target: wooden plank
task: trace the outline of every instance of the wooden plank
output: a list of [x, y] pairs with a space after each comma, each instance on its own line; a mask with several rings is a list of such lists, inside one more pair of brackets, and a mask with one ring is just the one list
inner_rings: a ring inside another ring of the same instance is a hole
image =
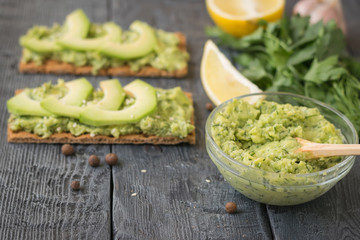
[[[247, 199], [228, 185], [221, 176], [206, 154], [200, 151], [200, 144], [195, 147], [198, 153], [190, 146], [183, 145], [178, 147], [174, 146], [138, 146], [134, 147], [122, 146], [114, 146], [113, 151], [122, 157], [120, 165], [113, 168], [114, 191], [113, 196], [113, 232], [115, 239], [236, 239], [241, 236], [253, 239], [262, 239], [271, 238], [266, 217], [266, 212], [264, 206]], [[229, 201], [238, 203], [239, 213], [234, 215], [227, 214], [224, 209], [224, 204]], [[146, 173], [140, 171], [146, 169]]]
[[347, 45], [352, 55], [360, 59], [360, 48], [359, 44], [360, 40], [360, 33], [359, 29], [360, 25], [360, 17], [358, 12], [360, 9], [360, 2], [356, 0], [348, 0], [346, 1], [342, 1], [342, 5], [347, 26], [347, 31], [346, 35], [347, 39]]
[[[360, 193], [358, 189], [360, 178], [360, 173], [356, 170], [360, 168], [360, 157], [356, 158], [353, 168], [348, 175], [326, 194], [315, 200], [298, 206], [288, 207], [267, 206], [269, 216], [273, 233], [275, 239], [310, 239], [323, 240], [332, 239], [360, 239]], [[345, 16], [347, 21], [348, 29], [348, 45], [353, 54], [360, 54], [359, 38], [360, 34], [359, 27], [360, 17], [357, 12], [360, 10], [360, 2], [353, 0], [342, 1]], [[287, 1], [287, 12], [291, 12], [294, 1]]]
[[314, 201], [297, 206], [291, 207], [282, 207], [268, 206], [269, 215], [273, 229], [275, 239], [325, 239], [360, 239], [360, 202], [359, 204], [360, 193], [358, 190], [358, 185], [360, 181], [360, 175], [357, 170], [360, 166], [360, 159], [357, 158], [352, 170], [349, 174], [332, 189], [327, 193]]
[[[79, 145], [75, 146], [76, 156], [66, 157], [61, 154], [60, 145], [32, 144], [9, 144], [6, 140], [6, 132], [8, 115], [5, 102], [14, 94], [15, 89], [37, 86], [46, 81], [55, 81], [59, 76], [22, 75], [17, 72], [17, 65], [21, 51], [18, 42], [18, 37], [34, 24], [41, 24], [50, 25], [55, 21], [62, 22], [67, 14], [77, 7], [70, 1], [48, 1], [44, 0], [24, 1], [3, 0], [0, 4], [0, 28], [2, 33], [0, 37], [0, 102], [0, 150], [0, 239], [109, 239], [111, 234], [110, 227], [111, 214], [110, 209], [110, 168], [105, 164], [97, 168], [88, 167], [87, 159], [90, 154], [96, 154], [102, 157], [110, 151], [110, 146], [87, 146]], [[91, 19], [98, 21], [106, 21], [106, 8], [100, 1], [87, 1], [77, 1], [78, 6], [82, 6]], [[75, 192], [70, 189], [70, 182], [75, 179], [80, 180], [82, 188], [79, 192]], [[67, 76], [64, 80], [69, 80], [75, 77]], [[90, 78], [91, 82], [96, 83], [96, 78]]]
[[[172, 79], [144, 79], [157, 87], [168, 88], [180, 85], [184, 90], [193, 92], [195, 105], [197, 144], [193, 146], [186, 145], [172, 146], [112, 146], [112, 150], [120, 157], [120, 164], [112, 169], [114, 186], [113, 193], [113, 235], [115, 239], [240, 239], [271, 239], [271, 234], [264, 205], [257, 203], [246, 198], [234, 190], [222, 177], [206, 153], [204, 137], [204, 128], [206, 119], [209, 113], [205, 108], [205, 104], [209, 101], [202, 88], [199, 76], [203, 45], [207, 38], [204, 33], [204, 27], [212, 23], [206, 12], [204, 1], [170, 1], [162, 0], [150, 1], [144, 0], [132, 1], [112, 1], [113, 17], [114, 21], [126, 27], [135, 19], [143, 20], [154, 26], [170, 31], [180, 31], [186, 34], [191, 55], [188, 77], [180, 80]], [[229, 201], [235, 201], [238, 205], [239, 213], [234, 215], [227, 214], [224, 209], [225, 203]], [[146, 169], [146, 174], [140, 171]]]

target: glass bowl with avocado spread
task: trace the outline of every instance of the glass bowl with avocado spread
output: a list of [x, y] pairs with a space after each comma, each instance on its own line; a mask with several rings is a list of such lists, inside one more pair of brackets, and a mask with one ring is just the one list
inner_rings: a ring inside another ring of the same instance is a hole
[[224, 102], [212, 111], [206, 123], [206, 147], [210, 157], [226, 180], [237, 190], [250, 199], [267, 204], [283, 206], [301, 204], [319, 197], [330, 189], [349, 172], [354, 162], [355, 156], [309, 159], [306, 154], [295, 152], [300, 146], [294, 137], [299, 137], [313, 142], [337, 144], [343, 143], [354, 144], [358, 143], [357, 133], [353, 125], [345, 116], [335, 109], [319, 101], [303, 96], [287, 93], [266, 92], [240, 96]]

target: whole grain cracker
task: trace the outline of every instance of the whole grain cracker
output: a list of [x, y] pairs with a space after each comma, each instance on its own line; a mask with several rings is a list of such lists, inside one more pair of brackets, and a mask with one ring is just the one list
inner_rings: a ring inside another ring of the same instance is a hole
[[[168, 136], [163, 137], [143, 134], [133, 134], [120, 136], [117, 138], [108, 136], [100, 135], [92, 136], [89, 134], [85, 134], [78, 136], [74, 136], [70, 133], [55, 133], [47, 138], [43, 138], [35, 134], [29, 133], [24, 131], [16, 132], [12, 131], [8, 124], [7, 135], [8, 142], [15, 143], [46, 143], [50, 144], [59, 143], [66, 144], [64, 143], [75, 144], [135, 144], [172, 145], [183, 143], [195, 144], [196, 140], [195, 133], [194, 129], [187, 137], [183, 138]], [[185, 93], [193, 103], [192, 94], [188, 92]], [[194, 126], [194, 110], [193, 112], [191, 122]], [[23, 90], [16, 90], [15, 93], [18, 94]]]
[[[50, 74], [60, 74], [83, 75], [92, 75], [92, 66], [76, 66], [71, 64], [53, 60], [47, 60], [41, 65], [37, 65], [33, 62], [25, 63], [20, 61], [18, 68], [20, 72], [25, 73], [29, 73], [33, 74], [37, 73]], [[165, 70], [161, 70], [150, 66], [143, 66], [137, 73], [131, 70], [130, 66], [122, 66], [118, 67], [112, 67], [105, 69], [100, 69], [96, 75], [103, 76], [122, 76], [145, 77], [168, 77], [181, 78], [187, 75], [188, 71], [188, 67], [183, 68], [185, 69], [175, 70], [170, 72]], [[177, 31], [176, 34], [179, 39], [179, 43], [178, 47], [183, 51], [186, 51], [186, 39], [185, 35]]]

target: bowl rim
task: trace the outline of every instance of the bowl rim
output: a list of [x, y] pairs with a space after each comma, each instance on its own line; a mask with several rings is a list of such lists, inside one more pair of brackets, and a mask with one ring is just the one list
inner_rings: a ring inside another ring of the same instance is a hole
[[348, 163], [350, 168], [354, 164], [349, 164], [349, 163], [355, 159], [355, 156], [346, 156], [343, 161], [329, 168], [319, 171], [311, 173], [300, 174], [284, 173], [279, 173], [267, 171], [247, 165], [239, 162], [232, 158], [221, 149], [215, 142], [211, 134], [211, 126], [210, 119], [219, 111], [225, 106], [231, 102], [236, 99], [242, 99], [248, 97], [264, 95], [266, 96], [277, 95], [295, 97], [310, 101], [333, 112], [346, 122], [346, 123], [350, 128], [353, 136], [352, 140], [357, 144], [359, 140], [357, 132], [354, 126], [351, 122], [346, 116], [336, 109], [327, 104], [315, 99], [309, 97], [287, 92], [278, 92], [266, 91], [264, 92], [247, 94], [235, 97], [228, 100], [222, 103], [215, 108], [210, 114], [207, 119], [205, 129], [205, 136], [221, 155], [223, 157], [234, 164], [249, 170], [261, 172], [263, 176], [265, 175], [280, 175], [286, 177], [298, 178], [302, 178], [318, 176], [326, 176], [330, 172], [337, 169], [341, 168]]

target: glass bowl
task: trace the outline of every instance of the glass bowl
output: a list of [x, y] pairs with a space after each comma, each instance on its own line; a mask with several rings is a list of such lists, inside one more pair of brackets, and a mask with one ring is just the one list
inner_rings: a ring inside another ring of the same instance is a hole
[[[266, 171], [243, 164], [233, 159], [221, 150], [212, 137], [211, 127], [215, 114], [222, 111], [227, 104], [234, 99], [230, 99], [214, 109], [208, 118], [206, 124], [206, 146], [208, 154], [226, 180], [233, 187], [238, 191], [247, 197], [256, 201], [267, 204], [280, 206], [295, 205], [307, 202], [319, 197], [325, 193], [330, 189], [349, 172], [354, 163], [355, 156], [345, 156], [342, 161], [333, 167], [317, 172], [305, 174], [274, 173]], [[352, 123], [341, 113], [335, 109], [317, 100], [295, 94], [276, 92], [265, 92], [240, 96], [235, 98], [240, 99], [251, 98], [250, 102], [256, 99], [262, 98], [268, 101], [272, 101], [283, 104], [288, 103], [295, 106], [303, 106], [311, 108], [316, 107], [327, 120], [334, 124], [336, 128], [340, 129], [342, 134], [344, 143], [351, 144], [358, 144], [358, 135]]]

